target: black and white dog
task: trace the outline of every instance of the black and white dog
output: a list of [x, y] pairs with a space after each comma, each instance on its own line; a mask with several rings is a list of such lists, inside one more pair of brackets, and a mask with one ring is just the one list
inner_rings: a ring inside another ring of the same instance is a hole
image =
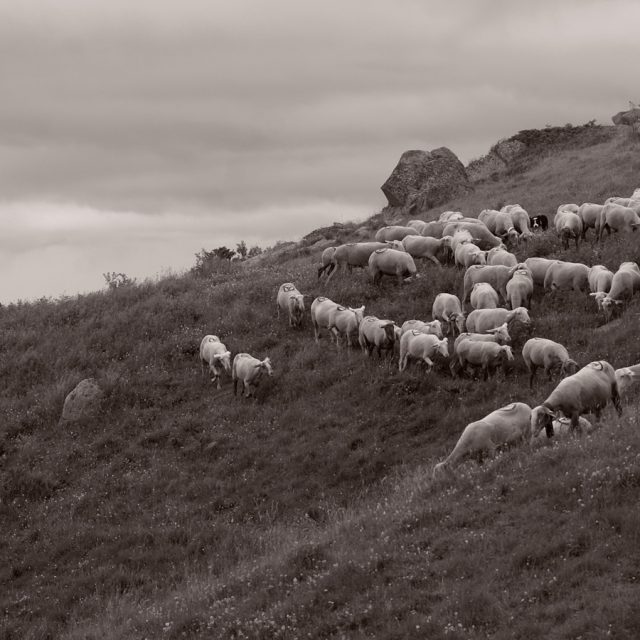
[[548, 227], [548, 219], [546, 215], [540, 214], [542, 215], [530, 216], [530, 227], [532, 231], [541, 230], [546, 231]]

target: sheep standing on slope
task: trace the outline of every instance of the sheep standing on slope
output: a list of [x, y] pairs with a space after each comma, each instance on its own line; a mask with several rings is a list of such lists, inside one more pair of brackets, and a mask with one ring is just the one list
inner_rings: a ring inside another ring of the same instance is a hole
[[[480, 367], [483, 373], [483, 377], [485, 381], [501, 366], [506, 376], [506, 365], [508, 361], [512, 361], [514, 357], [510, 346], [506, 345], [499, 345], [494, 342], [481, 342], [464, 339], [456, 347], [456, 354], [458, 361], [457, 369], [464, 371], [467, 365], [471, 365], [475, 367]], [[453, 367], [451, 370], [454, 373]]]
[[395, 324], [393, 321], [380, 319], [374, 316], [365, 316], [359, 326], [359, 344], [367, 356], [371, 356], [372, 351], [376, 348], [378, 357], [382, 357], [382, 351], [393, 354], [396, 339]]
[[611, 399], [619, 416], [622, 412], [618, 388], [614, 369], [607, 361], [595, 361], [587, 365], [574, 374], [562, 380], [544, 402], [533, 410], [531, 415], [532, 437], [536, 437], [543, 427], [546, 431], [548, 437], [553, 436], [552, 420], [560, 414], [571, 419], [571, 432], [579, 431], [579, 416], [584, 413], [594, 413], [598, 421], [602, 410]]
[[568, 249], [571, 238], [575, 240], [576, 249], [578, 248], [580, 240], [582, 236], [583, 228], [582, 221], [578, 214], [567, 210], [561, 210], [556, 215], [554, 219], [554, 224], [556, 231], [562, 242], [564, 250]]
[[471, 292], [470, 299], [471, 305], [473, 309], [493, 309], [498, 308], [499, 300], [498, 294], [495, 290], [489, 283], [479, 282], [474, 285]]
[[436, 320], [441, 321], [443, 328], [446, 328], [449, 335], [454, 336], [465, 330], [465, 318], [459, 298], [453, 294], [447, 293], [439, 293], [434, 300], [432, 308], [432, 317]]
[[523, 264], [519, 264], [517, 269], [513, 274], [511, 278], [506, 285], [506, 289], [510, 306], [513, 309], [520, 307], [531, 308], [531, 300], [533, 295], [534, 285], [532, 272]]
[[417, 270], [414, 260], [407, 252], [394, 249], [378, 249], [372, 253], [368, 261], [368, 268], [374, 284], [380, 284], [383, 275], [396, 276], [400, 286], [404, 281], [416, 276]]
[[635, 262], [623, 262], [613, 276], [610, 291], [602, 300], [602, 308], [607, 319], [610, 320], [617, 308], [620, 311], [625, 301], [630, 299], [636, 291], [640, 290], [640, 270], [638, 266]]
[[518, 307], [512, 310], [500, 308], [492, 309], [478, 309], [471, 312], [467, 317], [467, 331], [481, 333], [498, 326], [506, 322], [511, 328], [514, 323], [520, 323], [526, 327], [530, 327], [531, 321], [527, 308], [522, 307]]
[[412, 330], [403, 334], [400, 341], [400, 348], [399, 371], [405, 371], [409, 357], [426, 362], [429, 372], [434, 364], [432, 359], [439, 352], [443, 357], [448, 358], [448, 339], [446, 338], [439, 340], [436, 336], [419, 332], [419, 331]]
[[211, 381], [217, 383], [217, 390], [221, 389], [220, 378], [223, 371], [231, 373], [231, 366], [230, 353], [224, 344], [221, 342], [219, 337], [215, 335], [206, 335], [201, 342], [199, 351], [202, 371], [204, 376], [204, 367], [205, 363], [209, 365], [209, 369], [212, 375]]
[[238, 353], [233, 360], [232, 375], [234, 391], [234, 397], [236, 394], [238, 381], [242, 382], [242, 387], [240, 397], [244, 394], [247, 398], [255, 394], [255, 390], [259, 384], [264, 375], [272, 376], [273, 371], [270, 359], [267, 357], [261, 361], [247, 353]]
[[413, 330], [418, 331], [421, 333], [434, 335], [440, 339], [444, 338], [443, 326], [440, 320], [437, 319], [429, 322], [427, 322], [415, 319], [411, 319], [404, 322], [401, 327], [399, 332], [400, 336], [404, 335], [407, 332]]
[[303, 321], [305, 312], [304, 295], [300, 293], [293, 283], [288, 282], [281, 285], [277, 294], [277, 316], [279, 319], [281, 310], [288, 314], [289, 322], [289, 326], [294, 327], [300, 327]]
[[336, 247], [328, 247], [324, 249], [321, 255], [321, 265], [318, 269], [318, 280], [326, 272], [330, 273], [333, 267], [333, 262], [332, 260], [336, 250]]
[[435, 238], [415, 235], [408, 235], [401, 241], [405, 251], [415, 259], [427, 259], [439, 266], [443, 266], [437, 256], [440, 255], [440, 257], [446, 260], [446, 256], [451, 251], [451, 242], [452, 238], [448, 236], [438, 239]]
[[529, 440], [531, 428], [531, 408], [523, 402], [516, 402], [494, 411], [482, 419], [468, 424], [465, 428], [452, 452], [445, 460], [434, 467], [433, 474], [434, 480], [445, 475], [452, 475], [454, 468], [460, 464], [465, 457], [475, 457], [481, 464], [485, 455], [491, 457], [499, 447], [523, 443]]
[[562, 376], [574, 374], [579, 370], [578, 364], [572, 359], [571, 359], [567, 350], [563, 345], [548, 339], [540, 338], [532, 338], [524, 344], [522, 351], [524, 362], [530, 374], [529, 386], [532, 388], [535, 375], [538, 368], [542, 367], [550, 380], [553, 372], [557, 370]]
[[607, 295], [611, 288], [614, 274], [603, 265], [595, 265], [590, 268], [588, 275], [588, 280], [590, 291], [590, 296], [594, 297], [597, 304], [598, 310], [602, 310], [602, 302]]
[[460, 372], [459, 361], [457, 354], [457, 349], [460, 343], [464, 340], [469, 340], [479, 342], [493, 342], [499, 345], [509, 344], [511, 341], [511, 337], [508, 331], [507, 323], [504, 323], [498, 327], [489, 330], [485, 333], [474, 333], [466, 332], [462, 333], [455, 339], [451, 356], [450, 365], [450, 370], [453, 378]]

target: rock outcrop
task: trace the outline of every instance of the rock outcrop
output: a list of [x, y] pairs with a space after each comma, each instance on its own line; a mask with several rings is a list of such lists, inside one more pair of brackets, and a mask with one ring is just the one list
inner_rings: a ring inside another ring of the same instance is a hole
[[404, 152], [395, 168], [381, 188], [391, 208], [401, 208], [408, 213], [427, 210], [456, 196], [472, 190], [464, 166], [453, 152], [444, 147], [432, 151], [414, 150]]
[[74, 389], [66, 396], [60, 420], [60, 424], [68, 423], [95, 416], [100, 408], [104, 394], [97, 382], [94, 378], [87, 378], [78, 383]]
[[490, 149], [489, 153], [482, 157], [469, 163], [466, 169], [469, 179], [474, 182], [491, 178], [495, 175], [499, 175], [505, 173], [508, 169], [511, 161], [524, 151], [527, 145], [520, 141], [509, 139], [497, 143]]

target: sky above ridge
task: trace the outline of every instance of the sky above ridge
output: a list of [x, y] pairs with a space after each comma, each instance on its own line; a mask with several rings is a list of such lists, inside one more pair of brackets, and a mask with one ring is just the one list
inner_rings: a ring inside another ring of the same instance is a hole
[[611, 125], [610, 116], [640, 98], [632, 70], [640, 55], [640, 2], [619, 0], [505, 1], [360, 0], [311, 2], [288, 0], [21, 0], [0, 2], [0, 302], [97, 290], [104, 286], [103, 272], [118, 271], [140, 279], [192, 267], [198, 250], [245, 243], [267, 247], [279, 240], [296, 240], [316, 228], [337, 221], [362, 220], [387, 204], [380, 188], [404, 150], [449, 147], [464, 163], [485, 153], [493, 143], [522, 129], [590, 121]]

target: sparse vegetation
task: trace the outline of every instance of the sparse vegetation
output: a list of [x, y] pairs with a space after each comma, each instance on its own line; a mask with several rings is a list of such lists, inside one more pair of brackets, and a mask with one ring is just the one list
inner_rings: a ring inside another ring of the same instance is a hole
[[[554, 385], [544, 379], [530, 392], [523, 363], [518, 358], [507, 376], [487, 381], [453, 380], [442, 362], [428, 375], [418, 368], [399, 373], [396, 362], [337, 351], [325, 338], [316, 346], [309, 321], [300, 332], [275, 318], [275, 294], [280, 283], [292, 280], [302, 292], [365, 308], [365, 312], [394, 319], [427, 318], [438, 291], [461, 292], [462, 272], [421, 264], [424, 276], [409, 285], [373, 287], [365, 273], [339, 274], [325, 290], [315, 277], [320, 250], [310, 251], [311, 242], [277, 248], [238, 265], [202, 249], [190, 273], [70, 298], [7, 305], [0, 310], [0, 531], [0, 637], [9, 639], [206, 638], [601, 638], [632, 639], [640, 634], [637, 599], [640, 564], [638, 493], [640, 482], [640, 436], [635, 399], [620, 422], [607, 411], [603, 427], [588, 437], [506, 452], [482, 467], [465, 462], [455, 483], [432, 483], [431, 470], [451, 449], [466, 424], [513, 400], [537, 404]], [[609, 195], [630, 193], [637, 185], [640, 159], [628, 138], [621, 135], [581, 149], [559, 149], [520, 174], [478, 186], [477, 191], [424, 214], [429, 219], [448, 208], [476, 214], [497, 202], [518, 202], [533, 213], [552, 213], [560, 202], [602, 201]], [[562, 342], [581, 364], [603, 357], [617, 367], [640, 361], [639, 300], [632, 301], [620, 320], [604, 328], [592, 300], [580, 294], [537, 294], [533, 303], [534, 333]], [[234, 400], [227, 377], [220, 393], [200, 371], [197, 346], [206, 333], [220, 334], [229, 349], [272, 359], [275, 376], [259, 386], [255, 403]], [[604, 264], [614, 270], [622, 260], [640, 260], [636, 235], [610, 237], [603, 246], [564, 250], [551, 231], [516, 253]], [[58, 427], [63, 398], [82, 378], [96, 376], [105, 392], [104, 411], [95, 419]], [[355, 226], [339, 230], [347, 241]], [[517, 336], [516, 353], [527, 336]]]

